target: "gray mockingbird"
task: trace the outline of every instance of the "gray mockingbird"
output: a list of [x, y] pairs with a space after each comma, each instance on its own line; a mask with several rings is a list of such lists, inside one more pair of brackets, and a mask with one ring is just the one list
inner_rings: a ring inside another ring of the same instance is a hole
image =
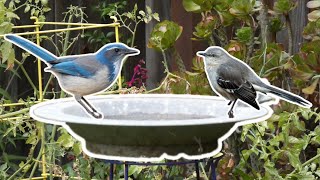
[[216, 46], [212, 46], [203, 51], [198, 51], [197, 55], [204, 58], [205, 70], [208, 79], [212, 89], [219, 95], [231, 101], [227, 105], [233, 104], [228, 112], [229, 118], [234, 118], [233, 111], [234, 106], [239, 99], [255, 108], [259, 110], [260, 108], [256, 100], [257, 92], [265, 94], [271, 94], [275, 95], [284, 100], [298, 105], [304, 107], [310, 108], [312, 105], [310, 102], [301, 97], [279, 88], [268, 84], [264, 83], [256, 73], [245, 63], [229, 54], [227, 51], [220, 47]]

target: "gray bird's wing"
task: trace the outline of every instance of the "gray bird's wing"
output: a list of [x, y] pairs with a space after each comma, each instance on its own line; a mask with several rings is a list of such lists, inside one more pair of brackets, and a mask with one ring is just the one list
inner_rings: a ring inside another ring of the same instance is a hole
[[221, 88], [225, 89], [228, 93], [233, 94], [233, 95], [257, 109], [260, 109], [259, 106], [256, 101], [256, 97], [257, 95], [255, 90], [250, 82], [243, 78], [243, 74], [246, 72], [242, 72], [238, 67], [231, 63], [226, 63], [228, 64], [221, 64], [217, 70], [217, 83]]

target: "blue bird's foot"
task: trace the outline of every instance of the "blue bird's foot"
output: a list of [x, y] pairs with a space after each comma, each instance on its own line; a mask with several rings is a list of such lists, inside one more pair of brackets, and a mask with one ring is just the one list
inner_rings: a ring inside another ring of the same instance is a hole
[[96, 110], [84, 97], [79, 97], [81, 98], [76, 98], [77, 102], [79, 102], [80, 105], [85, 109], [88, 114], [97, 119], [102, 119], [103, 117], [103, 115]]
[[95, 111], [96, 112], [91, 112], [91, 114], [94, 118], [98, 119], [102, 119], [103, 115], [102, 117], [102, 113], [101, 115], [100, 113]]

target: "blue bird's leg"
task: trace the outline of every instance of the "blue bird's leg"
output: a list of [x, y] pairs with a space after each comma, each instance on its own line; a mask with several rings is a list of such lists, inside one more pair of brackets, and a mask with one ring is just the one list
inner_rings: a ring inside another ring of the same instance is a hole
[[[236, 98], [233, 102], [233, 103], [228, 113], [229, 117], [230, 118], [234, 118], [233, 110], [235, 103], [236, 105], [237, 100]], [[231, 101], [232, 102], [231, 100], [229, 103], [229, 105]]]
[[99, 119], [102, 118], [102, 114], [100, 114], [87, 100], [83, 97], [79, 97], [81, 98], [76, 98], [77, 102], [91, 115], [95, 118]]

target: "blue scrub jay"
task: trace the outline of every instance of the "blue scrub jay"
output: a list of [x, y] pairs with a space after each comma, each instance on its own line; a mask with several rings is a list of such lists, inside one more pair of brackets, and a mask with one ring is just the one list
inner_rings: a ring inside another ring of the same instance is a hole
[[97, 93], [106, 90], [115, 83], [117, 78], [120, 74], [123, 63], [127, 57], [136, 55], [140, 53], [139, 49], [131, 48], [122, 43], [109, 43], [100, 48], [96, 53], [79, 55], [74, 55], [58, 57], [43, 48], [28, 40], [19, 36], [11, 34], [8, 34], [3, 37], [9, 41], [39, 58], [49, 67], [44, 68], [46, 72], [50, 72], [55, 75], [62, 89], [68, 93], [73, 95], [79, 104], [91, 115], [96, 118], [102, 118], [102, 116], [83, 96]]
[[282, 99], [298, 105], [304, 107], [311, 107], [312, 105], [310, 102], [301, 97], [284, 90], [271, 85], [265, 84], [259, 77], [248, 65], [236, 58], [229, 54], [227, 51], [220, 47], [216, 46], [213, 46], [208, 48], [204, 51], [197, 52], [197, 55], [204, 58], [205, 70], [208, 79], [212, 89], [219, 95], [229, 100], [230, 100], [229, 105], [233, 103], [228, 113], [229, 117], [234, 118], [233, 111], [234, 106], [238, 99], [239, 99], [257, 109], [261, 109], [256, 101], [257, 93], [258, 92], [265, 94], [267, 93], [275, 95]]

